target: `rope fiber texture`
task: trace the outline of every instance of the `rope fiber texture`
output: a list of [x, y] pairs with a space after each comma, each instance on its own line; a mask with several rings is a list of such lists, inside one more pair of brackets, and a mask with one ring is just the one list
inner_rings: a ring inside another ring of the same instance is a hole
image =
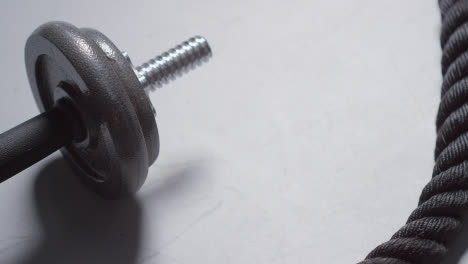
[[468, 61], [468, 0], [439, 0], [442, 22], [440, 40], [443, 53], [442, 58], [442, 68], [443, 80], [441, 92], [441, 100], [436, 120], [437, 135], [435, 151], [435, 164], [431, 181], [423, 189], [418, 206], [411, 214], [405, 226], [395, 233], [391, 239], [374, 249], [361, 264], [431, 264], [440, 263], [448, 250], [447, 246], [448, 240], [454, 237], [462, 229], [462, 216], [468, 209]]

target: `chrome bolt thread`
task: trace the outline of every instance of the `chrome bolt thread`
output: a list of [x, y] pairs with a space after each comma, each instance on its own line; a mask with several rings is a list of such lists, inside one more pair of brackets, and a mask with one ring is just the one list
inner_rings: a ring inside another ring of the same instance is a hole
[[138, 67], [134, 68], [142, 85], [146, 90], [147, 88], [154, 89], [160, 87], [172, 80], [173, 80], [206, 61], [212, 56], [212, 51], [206, 39], [199, 36], [195, 36], [171, 49], [156, 58], [152, 59]]

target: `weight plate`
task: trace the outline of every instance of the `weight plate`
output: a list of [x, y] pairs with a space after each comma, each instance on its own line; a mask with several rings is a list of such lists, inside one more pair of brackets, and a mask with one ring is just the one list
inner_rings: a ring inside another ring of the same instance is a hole
[[133, 71], [131, 64], [112, 43], [103, 34], [91, 29], [79, 29], [70, 24], [62, 22], [52, 22], [39, 27], [28, 39], [25, 50], [26, 68], [35, 99], [41, 111], [45, 111], [64, 101], [74, 109], [84, 129], [73, 142], [65, 147], [62, 152], [78, 171], [84, 182], [103, 197], [115, 198], [132, 193], [139, 189], [147, 176], [148, 168], [158, 156], [159, 144], [158, 133], [150, 102]]

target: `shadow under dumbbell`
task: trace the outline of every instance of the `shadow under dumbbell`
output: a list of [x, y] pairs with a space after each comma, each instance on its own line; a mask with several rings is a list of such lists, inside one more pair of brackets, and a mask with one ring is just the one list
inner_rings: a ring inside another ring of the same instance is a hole
[[43, 238], [38, 247], [25, 257], [19, 264], [40, 264], [63, 263], [73, 264], [84, 263], [91, 264], [96, 263], [131, 264], [136, 263], [141, 237], [141, 209], [136, 199], [132, 198], [116, 201], [107, 201], [90, 192], [82, 185], [63, 159], [56, 159], [50, 163], [40, 172], [35, 183], [34, 192], [38, 218], [43, 230]]

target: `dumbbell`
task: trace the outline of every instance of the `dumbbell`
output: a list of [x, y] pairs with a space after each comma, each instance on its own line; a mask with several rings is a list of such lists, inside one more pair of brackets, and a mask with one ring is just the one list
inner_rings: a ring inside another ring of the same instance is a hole
[[25, 49], [25, 62], [30, 85], [41, 114], [7, 131], [0, 135], [0, 183], [8, 179], [59, 149], [86, 185], [103, 197], [113, 199], [136, 192], [146, 179], [149, 167], [155, 162], [159, 153], [159, 138], [154, 109], [148, 96], [148, 92], [160, 86], [209, 59], [212, 54], [210, 46], [203, 37], [194, 37], [157, 57], [138, 67], [134, 67], [126, 52], [121, 52], [105, 35], [94, 29], [76, 27], [66, 22], [51, 22], [43, 25], [34, 31], [27, 41]]

